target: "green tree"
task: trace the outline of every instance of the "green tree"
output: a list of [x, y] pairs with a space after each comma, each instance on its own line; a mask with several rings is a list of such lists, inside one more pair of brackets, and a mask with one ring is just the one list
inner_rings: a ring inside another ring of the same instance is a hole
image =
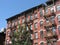
[[[18, 26], [19, 26], [18, 31], [14, 31], [12, 36], [12, 45], [32, 45], [32, 42], [30, 38], [30, 31], [29, 30], [28, 31], [26, 30], [26, 24], [24, 24], [21, 27], [20, 24]], [[28, 26], [28, 27], [30, 27]], [[30, 29], [30, 28], [29, 29]]]

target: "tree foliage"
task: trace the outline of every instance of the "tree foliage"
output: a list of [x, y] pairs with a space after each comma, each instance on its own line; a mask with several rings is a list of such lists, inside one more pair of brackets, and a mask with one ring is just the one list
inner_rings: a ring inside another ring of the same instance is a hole
[[21, 26], [19, 25], [18, 31], [14, 31], [13, 33], [12, 40], [12, 45], [32, 45], [32, 43], [30, 37], [30, 31], [27, 31], [26, 29], [26, 25]]

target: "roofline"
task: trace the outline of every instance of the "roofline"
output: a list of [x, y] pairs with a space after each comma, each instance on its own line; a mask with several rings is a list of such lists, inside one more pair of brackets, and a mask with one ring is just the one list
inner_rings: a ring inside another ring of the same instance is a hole
[[42, 4], [39, 5], [26, 10], [22, 12], [11, 17], [6, 19], [6, 21], [13, 19], [12, 18], [20, 16], [20, 15], [29, 11], [38, 7], [41, 7], [46, 5], [42, 3]]
[[[33, 8], [33, 10], [38, 7], [42, 7], [47, 5], [45, 5], [46, 4], [49, 5], [47, 3], [50, 1], [52, 1], [52, 0], [48, 0], [47, 2], [46, 0], [45, 4], [44, 4], [43, 3], [39, 5], [28, 9], [22, 12], [11, 17], [6, 19], [6, 21], [8, 21], [16, 17], [21, 16], [21, 14], [25, 13], [32, 10]], [[56, 0], [54, 0], [54, 1], [58, 1]]]

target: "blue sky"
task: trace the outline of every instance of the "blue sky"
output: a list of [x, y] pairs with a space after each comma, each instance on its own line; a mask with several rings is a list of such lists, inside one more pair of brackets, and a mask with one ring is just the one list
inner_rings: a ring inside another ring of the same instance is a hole
[[6, 27], [6, 19], [19, 13], [30, 8], [38, 5], [42, 3], [46, 2], [46, 0], [0, 0], [0, 29], [4, 27]]

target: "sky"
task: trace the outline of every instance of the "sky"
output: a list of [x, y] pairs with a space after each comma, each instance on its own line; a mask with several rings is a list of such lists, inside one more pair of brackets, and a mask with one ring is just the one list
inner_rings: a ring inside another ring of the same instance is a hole
[[48, 0], [0, 0], [0, 29], [3, 28], [5, 28], [7, 26], [7, 22], [6, 19], [15, 15], [28, 9], [38, 5], [47, 1]]

